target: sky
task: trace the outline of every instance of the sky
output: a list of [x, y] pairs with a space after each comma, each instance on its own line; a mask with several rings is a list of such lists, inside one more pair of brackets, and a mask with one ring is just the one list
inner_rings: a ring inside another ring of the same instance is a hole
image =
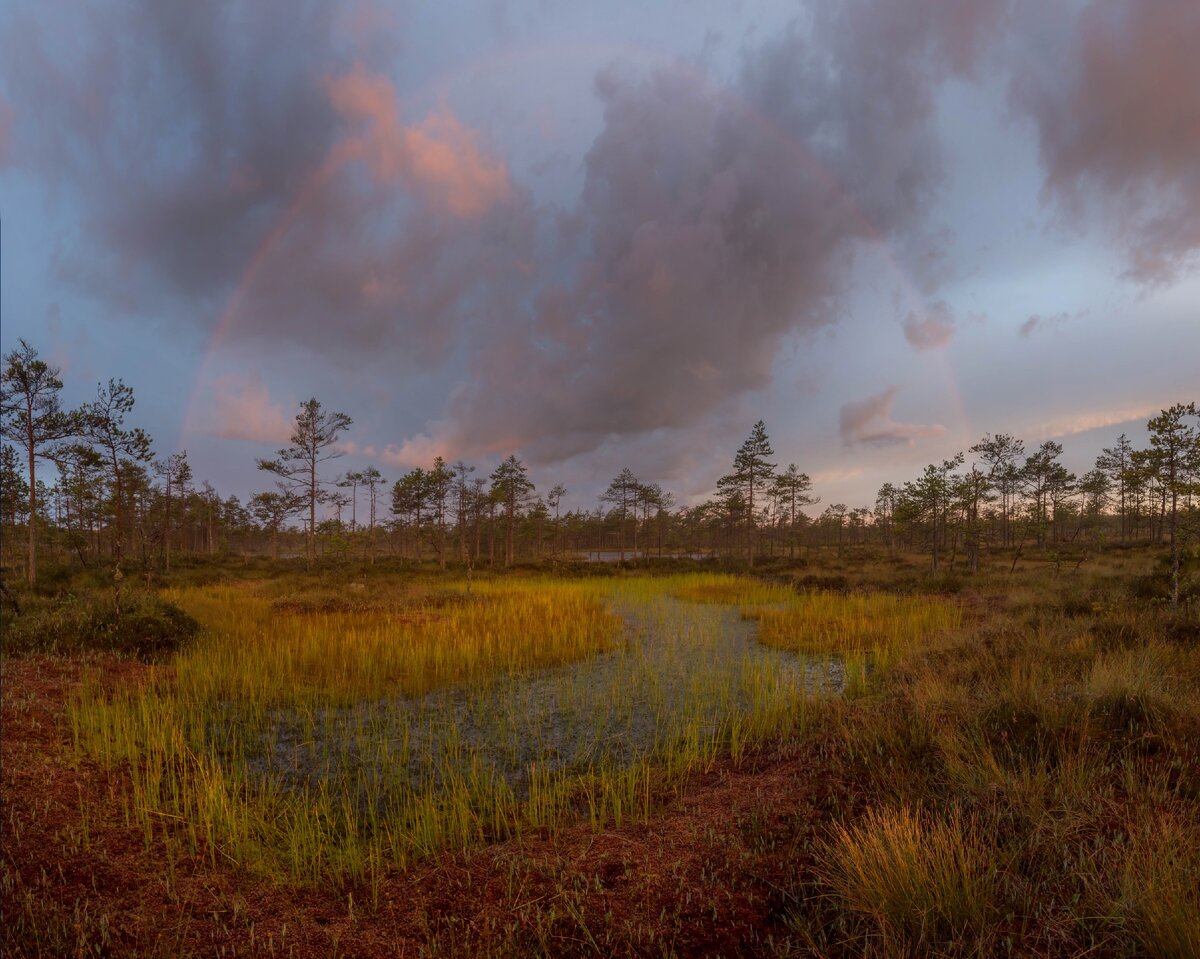
[[809, 473], [823, 502], [870, 506], [881, 483], [903, 481], [995, 432], [1063, 443], [1068, 465], [1081, 472], [1122, 432], [1141, 443], [1147, 418], [1171, 403], [1200, 400], [1200, 4], [1192, 0], [890, 0], [420, 3], [235, 0], [211, 4], [8, 0], [0, 13], [0, 345], [6, 353], [23, 337], [62, 369], [67, 403], [86, 402], [101, 381], [120, 376], [137, 395], [133, 419], [152, 434], [159, 456], [186, 448], [196, 476], [243, 497], [271, 485], [254, 463], [286, 442], [298, 404], [311, 396], [354, 417], [331, 473], [376, 463], [389, 480], [440, 455], [489, 468], [511, 451], [524, 458], [540, 491], [565, 483], [564, 506], [586, 508], [624, 465], [689, 502], [709, 494], [756, 419], [764, 419], [779, 461]]

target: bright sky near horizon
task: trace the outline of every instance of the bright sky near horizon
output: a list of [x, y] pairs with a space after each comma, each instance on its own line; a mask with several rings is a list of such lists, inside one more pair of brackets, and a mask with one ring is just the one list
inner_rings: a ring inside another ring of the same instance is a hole
[[883, 481], [903, 481], [994, 431], [1062, 442], [1078, 471], [1123, 431], [1140, 442], [1146, 418], [1172, 402], [1200, 400], [1200, 13], [1196, 0], [729, 2], [298, 3], [286, 0], [208, 4], [16, 0], [0, 10], [0, 319], [5, 353], [23, 336], [63, 369], [68, 403], [88, 400], [98, 380], [121, 376], [138, 395], [134, 419], [154, 436], [159, 455], [188, 448], [196, 476], [242, 496], [269, 485], [253, 463], [285, 441], [297, 403], [311, 395], [355, 417], [338, 470], [375, 462], [389, 479], [440, 454], [487, 466], [514, 449], [527, 460], [540, 491], [565, 482], [568, 505], [586, 508], [623, 465], [688, 499], [708, 493], [757, 418], [764, 419], [780, 460], [809, 472], [823, 501], [869, 506]]

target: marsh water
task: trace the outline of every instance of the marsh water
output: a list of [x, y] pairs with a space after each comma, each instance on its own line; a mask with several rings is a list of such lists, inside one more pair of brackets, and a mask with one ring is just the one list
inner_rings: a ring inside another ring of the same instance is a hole
[[[682, 743], [709, 740], [738, 718], [784, 713], [811, 696], [837, 693], [846, 682], [842, 663], [835, 657], [809, 657], [764, 646], [755, 640], [755, 623], [742, 619], [736, 607], [685, 602], [664, 596], [648, 602], [615, 596], [610, 605], [627, 623], [619, 649], [561, 667], [498, 675], [439, 688], [421, 697], [391, 697], [353, 705], [272, 712], [268, 737], [242, 753], [254, 776], [270, 778], [287, 789], [351, 788], [359, 797], [404, 792], [427, 792], [468, 781], [475, 787], [509, 789], [518, 800], [528, 796], [532, 777], [626, 767], [641, 757], [665, 752]], [[229, 730], [211, 729], [216, 739], [226, 738]]]
[[623, 551], [612, 549], [595, 549], [579, 552], [575, 558], [587, 562], [602, 563], [635, 562], [645, 557], [653, 557], [657, 559], [684, 559], [702, 561], [714, 558], [714, 554], [696, 551], [690, 552], [669, 551], [665, 553], [653, 550], [627, 549]]

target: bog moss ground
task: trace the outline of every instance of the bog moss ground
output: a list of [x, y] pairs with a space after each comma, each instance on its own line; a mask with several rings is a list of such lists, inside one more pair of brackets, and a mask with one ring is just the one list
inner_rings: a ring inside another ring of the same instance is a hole
[[[235, 876], [243, 888], [340, 889], [352, 919], [341, 930], [366, 955], [375, 930], [403, 928], [420, 955], [727, 954], [774, 956], [1070, 955], [1183, 957], [1200, 953], [1200, 633], [1194, 611], [1173, 614], [1160, 604], [1162, 562], [1152, 551], [1096, 556], [1075, 574], [1047, 559], [1011, 575], [1004, 557], [976, 577], [930, 576], [904, 561], [833, 559], [753, 577], [698, 574], [476, 579], [383, 575], [331, 588], [299, 575], [195, 585], [162, 594], [203, 625], [193, 642], [128, 683], [102, 670], [75, 688], [64, 717], [80, 768], [97, 759], [128, 784], [111, 795], [147, 855]], [[7, 865], [15, 956], [52, 926], [82, 954], [98, 953], [103, 935], [77, 897], [53, 909], [55, 878]], [[409, 915], [391, 903], [411, 874], [434, 884], [464, 868], [489, 894], [482, 908], [455, 896]], [[100, 814], [82, 797], [66, 835], [78, 850], [94, 849]], [[623, 866], [628, 897], [596, 848], [641, 850]]]

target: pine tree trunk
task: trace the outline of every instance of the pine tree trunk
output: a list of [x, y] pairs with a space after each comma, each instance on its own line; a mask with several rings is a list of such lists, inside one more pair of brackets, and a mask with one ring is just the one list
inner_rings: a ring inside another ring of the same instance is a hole
[[28, 557], [26, 574], [28, 584], [33, 585], [36, 580], [36, 511], [35, 440], [32, 413], [32, 407], [30, 405], [27, 431], [29, 478], [28, 552]]

